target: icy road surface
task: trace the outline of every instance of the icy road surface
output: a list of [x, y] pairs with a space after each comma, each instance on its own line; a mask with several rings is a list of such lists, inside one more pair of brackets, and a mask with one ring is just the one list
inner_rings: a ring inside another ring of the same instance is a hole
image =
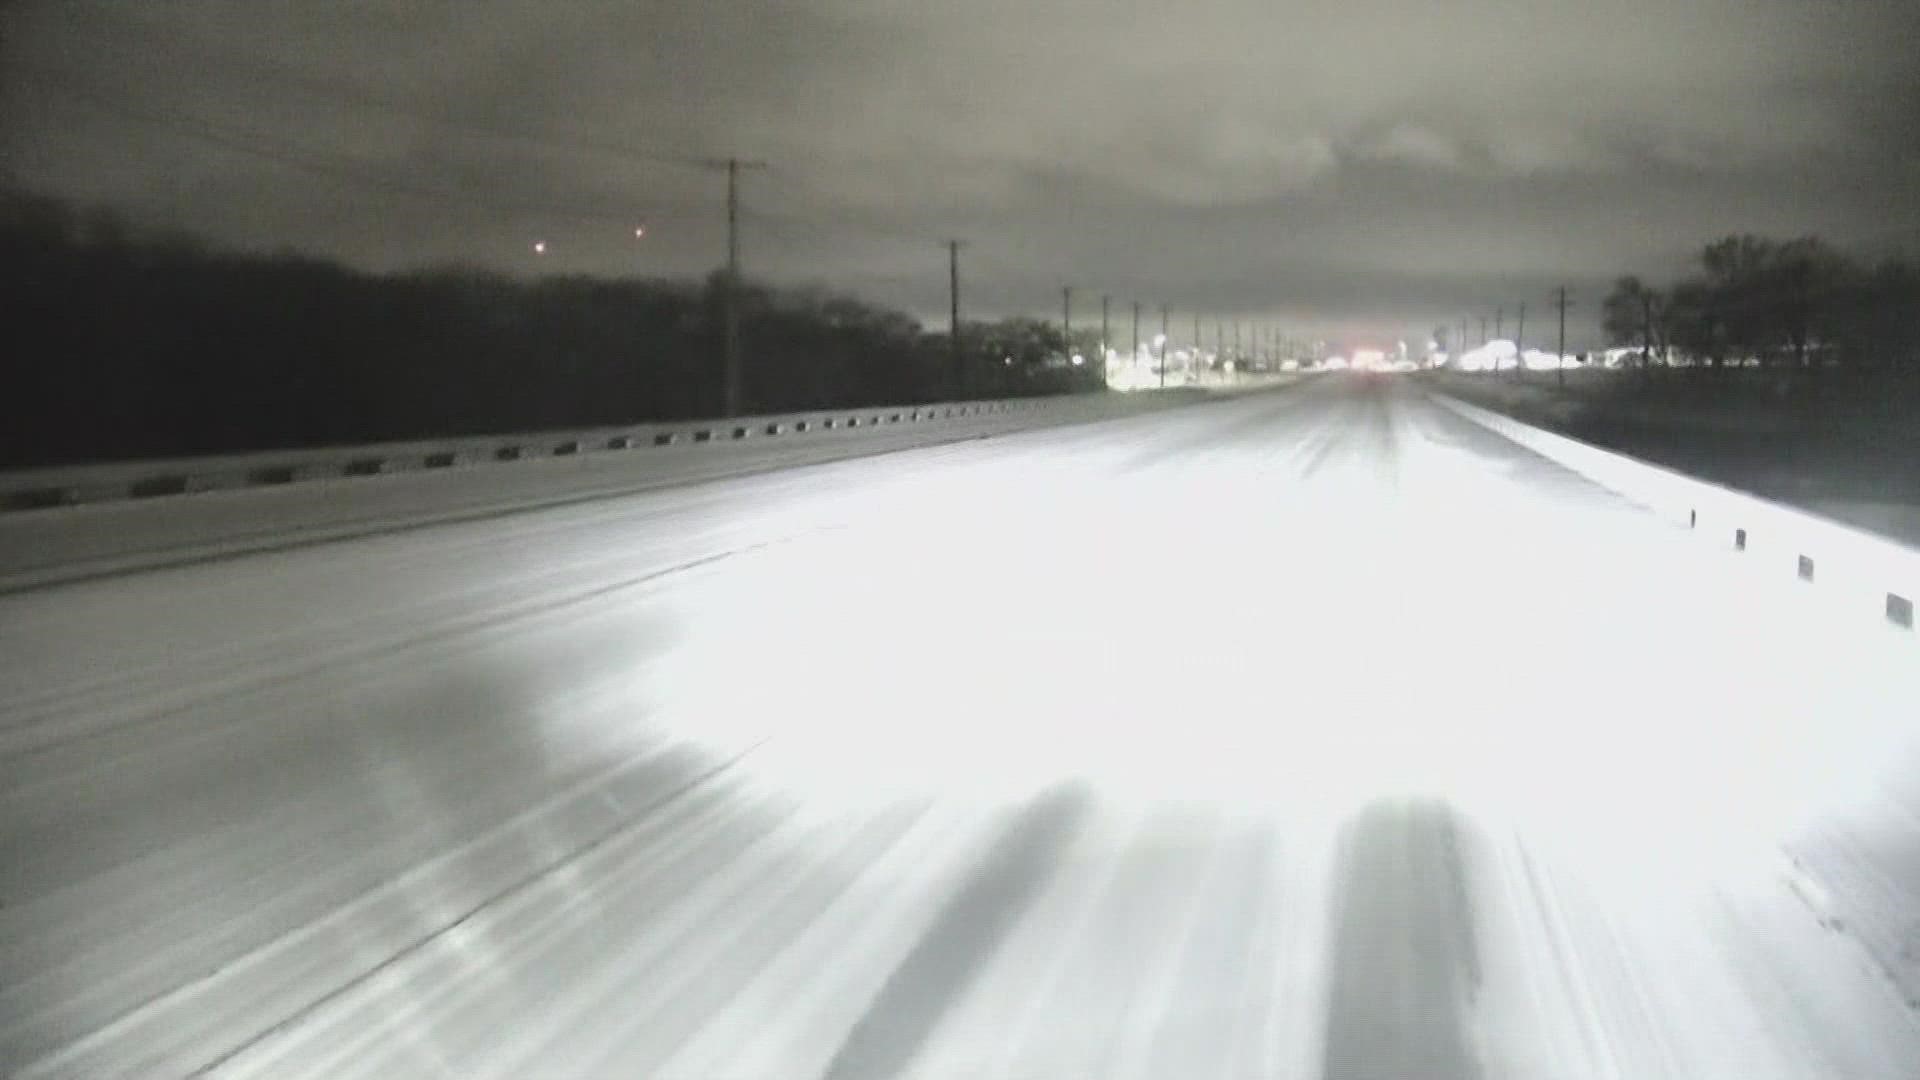
[[1914, 970], [1920, 799], [1898, 777], [1916, 771], [1920, 657], [1913, 636], [1825, 605], [1814, 588], [1771, 577], [1427, 402], [1404, 382], [1315, 380], [1282, 393], [18, 592], [0, 598], [0, 1070], [23, 1076], [860, 1078], [1633, 1078], [1920, 1076]]

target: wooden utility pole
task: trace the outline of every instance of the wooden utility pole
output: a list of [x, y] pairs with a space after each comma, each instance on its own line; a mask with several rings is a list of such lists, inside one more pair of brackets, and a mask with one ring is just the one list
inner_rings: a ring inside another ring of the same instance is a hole
[[958, 254], [963, 242], [957, 239], [948, 240], [950, 291], [950, 353], [951, 375], [955, 399], [963, 399], [968, 391], [961, 336], [960, 307], [960, 286]]
[[730, 158], [706, 162], [708, 168], [725, 171], [727, 181], [727, 262], [722, 285], [722, 412], [729, 418], [740, 414], [743, 399], [739, 329], [740, 248], [739, 241], [739, 176], [742, 171], [765, 169], [767, 163]]
[[[1643, 356], [1642, 367], [1650, 375], [1653, 364], [1654, 329], [1653, 294], [1649, 291], [1643, 289], [1641, 294], [1643, 321]], [[1664, 365], [1665, 358], [1663, 349], [1662, 361]]]
[[1516, 347], [1516, 377], [1524, 373], [1524, 328], [1526, 309], [1526, 305], [1523, 301], [1519, 306], [1515, 341]]
[[1111, 348], [1110, 343], [1110, 295], [1103, 294], [1101, 306], [1101, 352], [1100, 363], [1104, 374], [1107, 361], [1107, 355]]
[[1558, 342], [1556, 358], [1556, 384], [1563, 388], [1565, 384], [1565, 327], [1568, 302], [1566, 286], [1558, 288], [1557, 304], [1558, 314]]
[[1135, 300], [1132, 305], [1132, 354], [1129, 366], [1137, 366], [1139, 356], [1141, 303]]
[[1170, 334], [1170, 310], [1164, 304], [1161, 308], [1162, 324], [1160, 336], [1160, 363], [1159, 382], [1160, 388], [1165, 389], [1167, 372], [1169, 365], [1169, 353], [1171, 345]]

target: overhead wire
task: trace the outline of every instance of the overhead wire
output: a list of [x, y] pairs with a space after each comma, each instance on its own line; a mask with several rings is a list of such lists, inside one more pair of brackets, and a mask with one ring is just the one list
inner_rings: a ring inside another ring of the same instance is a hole
[[[439, 112], [430, 112], [371, 91], [362, 86], [340, 82], [279, 61], [165, 32], [159, 25], [142, 17], [122, 16], [140, 24], [142, 38], [163, 33], [170, 45], [196, 55], [213, 69], [257, 85], [295, 88], [312, 97], [320, 97], [348, 107], [377, 112], [469, 136], [516, 141], [567, 151], [615, 157], [642, 164], [700, 168], [709, 164], [707, 156], [688, 151], [652, 149], [546, 124], [537, 130]], [[112, 35], [80, 27], [79, 34], [95, 43], [133, 57], [149, 56], [152, 51], [116, 40]]]
[[465, 190], [365, 171], [374, 163], [325, 148], [314, 147], [280, 136], [171, 109], [147, 108], [118, 99], [47, 68], [31, 68], [45, 80], [42, 86], [96, 111], [291, 168], [313, 175], [392, 195], [463, 203], [477, 208], [520, 214], [534, 214], [597, 223], [614, 222], [632, 224], [640, 214], [635, 210], [492, 198]]
[[[460, 204], [491, 211], [602, 224], [614, 221], [628, 226], [650, 216], [641, 210], [532, 200], [499, 199], [461, 188], [376, 172], [381, 163], [251, 128], [182, 111], [132, 103], [50, 68], [15, 67], [39, 76], [59, 93], [99, 112], [337, 182], [396, 196]], [[371, 92], [254, 55], [185, 40], [175, 33], [169, 41], [255, 84], [289, 86], [352, 108], [383, 113], [470, 137], [507, 140], [564, 152], [594, 154], [648, 165], [707, 168], [714, 162], [698, 155], [645, 148], [578, 132], [530, 131], [494, 122], [430, 113]], [[801, 233], [819, 238], [856, 236], [916, 247], [936, 247], [946, 242], [946, 235], [855, 218], [851, 207], [807, 178], [801, 170], [775, 162], [771, 166], [781, 183], [771, 187], [772, 193], [803, 192], [832, 207], [827, 214], [798, 212], [790, 207], [741, 206], [742, 217], [792, 251], [803, 252], [812, 244]], [[1031, 263], [1014, 264], [990, 248], [970, 243], [963, 257], [970, 270], [1028, 279], [1036, 273]], [[945, 268], [933, 259], [924, 273], [854, 275], [865, 282], [922, 285], [945, 277]], [[125, 55], [133, 47], [96, 31], [87, 36]], [[157, 28], [151, 20], [135, 18], [143, 35]], [[1032, 310], [1051, 310], [1037, 302]]]

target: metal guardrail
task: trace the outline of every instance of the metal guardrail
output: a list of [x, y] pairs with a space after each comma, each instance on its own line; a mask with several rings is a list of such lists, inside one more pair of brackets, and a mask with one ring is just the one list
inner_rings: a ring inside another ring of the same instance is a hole
[[153, 498], [203, 492], [520, 461], [548, 457], [728, 445], [754, 439], [843, 437], [896, 427], [1044, 410], [1079, 398], [1072, 395], [849, 409], [515, 435], [462, 437], [448, 439], [49, 468], [0, 474], [0, 512], [30, 511], [120, 500]]
[[1828, 519], [1598, 447], [1441, 394], [1430, 395], [1437, 403], [1663, 516], [1750, 558], [1777, 565], [1783, 574], [1790, 571], [1801, 580], [1841, 594], [1848, 605], [1878, 608], [1888, 621], [1910, 630], [1914, 628], [1914, 603], [1920, 596], [1920, 551]]

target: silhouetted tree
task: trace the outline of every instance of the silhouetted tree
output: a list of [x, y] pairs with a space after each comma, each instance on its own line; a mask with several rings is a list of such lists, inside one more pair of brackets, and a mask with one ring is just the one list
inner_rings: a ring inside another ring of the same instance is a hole
[[[1664, 358], [1664, 327], [1668, 302], [1665, 296], [1644, 284], [1637, 276], [1628, 275], [1617, 279], [1602, 305], [1602, 323], [1610, 344], [1621, 346], [1640, 345], [1641, 367], [1650, 367], [1656, 356]], [[1663, 331], [1656, 334], [1656, 324]]]
[[1696, 359], [1704, 359], [1714, 368], [1720, 367], [1728, 354], [1730, 340], [1721, 296], [1706, 282], [1699, 280], [1687, 280], [1676, 284], [1669, 294], [1668, 315], [1672, 342], [1684, 353]]
[[1888, 259], [1868, 270], [1856, 273], [1836, 304], [1828, 322], [1835, 351], [1844, 361], [1867, 370], [1896, 372], [1909, 377], [1920, 376], [1920, 269], [1904, 259]]
[[[17, 193], [0, 194], [0, 256], [12, 273], [3, 313], [16, 334], [0, 409], [0, 467], [622, 423], [713, 414], [720, 404], [719, 297], [715, 282], [558, 277], [525, 282], [470, 268], [436, 267], [405, 274], [373, 275], [298, 255], [245, 256], [209, 250], [191, 237], [142, 229], [108, 212], [78, 212], [57, 200]], [[746, 405], [755, 412], [931, 400], [948, 392], [946, 357], [907, 315], [815, 289], [783, 292], [748, 282], [740, 292]], [[1091, 388], [1093, 384], [1030, 377], [998, 370], [982, 392], [1020, 394]], [[1022, 365], [1044, 367], [1045, 345], [1029, 330], [979, 342], [998, 350], [1017, 337]]]

